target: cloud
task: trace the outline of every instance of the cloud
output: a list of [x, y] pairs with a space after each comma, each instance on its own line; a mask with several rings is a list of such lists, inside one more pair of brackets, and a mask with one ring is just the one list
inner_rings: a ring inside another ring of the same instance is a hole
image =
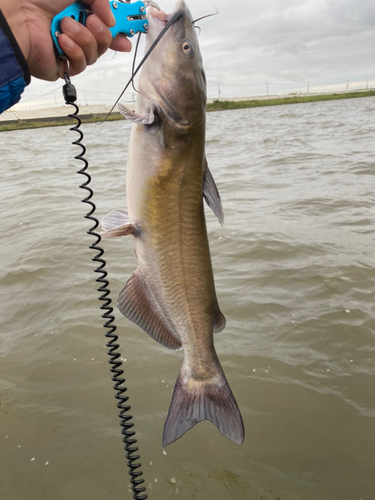
[[[273, 0], [261, 2], [222, 2], [221, 13], [226, 21], [226, 28], [230, 36], [226, 37], [213, 33], [213, 26], [203, 30], [202, 50], [205, 58], [209, 85], [222, 84], [222, 91], [235, 80], [237, 86], [247, 86], [249, 94], [257, 81], [264, 94], [265, 81], [271, 81], [278, 92], [282, 92], [285, 84], [290, 80], [290, 89], [296, 83], [315, 79], [315, 85], [321, 85], [344, 81], [350, 79], [374, 78], [373, 64], [375, 35], [375, 16], [372, 1], [355, 2], [351, 0], [334, 2], [330, 0], [280, 1]], [[240, 17], [235, 18], [229, 14], [233, 4], [239, 7]]]
[[[219, 15], [200, 20], [201, 33], [199, 38], [207, 76], [209, 95], [217, 96], [219, 84], [222, 96], [249, 95], [266, 93], [268, 81], [270, 91], [280, 93], [306, 89], [306, 82], [310, 80], [310, 88], [337, 84], [338, 88], [348, 80], [352, 82], [369, 79], [375, 85], [374, 53], [375, 41], [375, 12], [373, 0], [266, 0], [209, 0], [204, 3], [200, 0], [186, 0], [195, 19], [219, 10]], [[74, 79], [75, 84], [89, 102], [103, 102], [110, 104], [126, 83], [131, 73], [132, 54], [117, 54], [113, 60], [113, 53], [107, 52], [99, 62]], [[27, 97], [44, 94], [58, 85], [33, 81], [24, 98], [25, 105]], [[158, 0], [163, 9], [170, 12], [174, 7], [174, 0]], [[43, 99], [60, 99], [56, 93]], [[131, 98], [132, 90], [127, 95]]]

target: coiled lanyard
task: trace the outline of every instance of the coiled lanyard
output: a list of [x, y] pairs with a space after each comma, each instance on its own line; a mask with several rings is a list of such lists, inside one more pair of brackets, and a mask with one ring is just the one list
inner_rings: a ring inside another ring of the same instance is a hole
[[[108, 340], [106, 344], [108, 348], [109, 362], [111, 366], [112, 379], [115, 383], [113, 387], [115, 391], [115, 396], [119, 410], [120, 425], [128, 465], [134, 500], [144, 500], [148, 498], [146, 494], [142, 495], [146, 489], [143, 485], [144, 479], [140, 477], [144, 473], [140, 470], [141, 464], [136, 462], [141, 456], [134, 454], [139, 451], [136, 445], [135, 432], [130, 429], [134, 426], [132, 422], [132, 416], [128, 414], [131, 408], [127, 403], [129, 398], [125, 395], [127, 389], [124, 385], [125, 380], [122, 376], [124, 372], [122, 368], [121, 355], [119, 351], [118, 336], [115, 332], [114, 318], [112, 304], [110, 296], [109, 283], [107, 279], [108, 274], [105, 269], [106, 263], [103, 257], [104, 251], [99, 245], [102, 237], [96, 231], [99, 223], [94, 215], [96, 207], [92, 200], [93, 192], [89, 185], [91, 181], [91, 177], [87, 171], [88, 167], [88, 162], [84, 157], [86, 149], [82, 142], [84, 135], [80, 129], [81, 121], [78, 116], [79, 108], [75, 102], [77, 98], [76, 90], [69, 77], [69, 66], [67, 62], [67, 70], [64, 74], [65, 84], [63, 88], [63, 94], [66, 104], [72, 105], [75, 109], [74, 113], [67, 116], [77, 120], [76, 125], [69, 130], [79, 133], [79, 138], [73, 144], [81, 147], [81, 152], [74, 158], [84, 163], [82, 167], [77, 173], [86, 176], [86, 181], [79, 186], [89, 194], [82, 201], [90, 206], [90, 210], [84, 217], [95, 224], [86, 232], [97, 240], [88, 247], [98, 253], [91, 259], [100, 265], [94, 271], [99, 275], [95, 281], [100, 284], [97, 290], [101, 294], [98, 299], [104, 303], [100, 307], [103, 312], [102, 317], [105, 321], [103, 327], [107, 329], [105, 336]], [[153, 43], [143, 58], [106, 118], [108, 117], [146, 60], [169, 28], [181, 18], [181, 13], [177, 12], [170, 19]]]
[[121, 432], [125, 450], [133, 495], [134, 500], [145, 500], [149, 497], [144, 493], [146, 489], [143, 485], [144, 479], [140, 477], [144, 473], [140, 470], [141, 464], [137, 462], [140, 458], [136, 444], [135, 431], [131, 430], [134, 425], [132, 421], [133, 417], [128, 413], [131, 408], [127, 403], [129, 398], [125, 394], [127, 390], [123, 376], [124, 372], [122, 368], [121, 354], [119, 350], [118, 336], [115, 332], [116, 330], [115, 321], [107, 276], [106, 262], [103, 256], [105, 251], [99, 246], [102, 237], [96, 231], [100, 223], [95, 216], [96, 206], [92, 200], [93, 191], [89, 186], [92, 178], [87, 171], [89, 164], [85, 157], [86, 149], [82, 142], [84, 135], [80, 129], [82, 121], [78, 116], [79, 108], [75, 102], [77, 98], [76, 90], [70, 79], [67, 71], [64, 75], [65, 83], [63, 87], [63, 95], [66, 103], [74, 107], [75, 113], [67, 115], [77, 121], [76, 125], [69, 129], [78, 133], [80, 137], [72, 143], [81, 148], [81, 152], [74, 158], [83, 163], [83, 167], [77, 172], [87, 178], [79, 187], [87, 192], [87, 196], [81, 201], [89, 205], [90, 210], [84, 217], [95, 224], [86, 232], [97, 240], [90, 244], [89, 248], [97, 252], [92, 259], [99, 266], [94, 270], [98, 275], [95, 281], [100, 285], [97, 289], [99, 293], [99, 299], [102, 303], [100, 308], [103, 312], [102, 317], [106, 322], [102, 326], [106, 329], [105, 336], [107, 340], [106, 346], [109, 358], [111, 377], [119, 411], [118, 415], [120, 419]]

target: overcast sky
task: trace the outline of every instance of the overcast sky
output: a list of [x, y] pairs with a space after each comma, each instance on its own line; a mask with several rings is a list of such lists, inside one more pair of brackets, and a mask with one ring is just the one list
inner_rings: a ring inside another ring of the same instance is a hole
[[[220, 91], [221, 97], [261, 95], [274, 93], [281, 94], [299, 91], [306, 92], [309, 81], [309, 90], [345, 90], [348, 82], [349, 89], [365, 87], [367, 79], [369, 87], [375, 87], [375, 0], [204, 0], [186, 0], [194, 19], [214, 12], [217, 7], [219, 15], [199, 21], [201, 32], [199, 38], [207, 77], [209, 97], [217, 98]], [[80, 104], [113, 103], [131, 75], [131, 64], [134, 53], [124, 54], [108, 51], [97, 63], [82, 74], [73, 78], [73, 83], [77, 86]], [[23, 107], [40, 104], [63, 105], [60, 82], [48, 83], [33, 79], [31, 84], [26, 90], [19, 106]], [[171, 12], [174, 8], [175, 0], [156, 0], [164, 11]], [[132, 91], [124, 99], [132, 99]]]

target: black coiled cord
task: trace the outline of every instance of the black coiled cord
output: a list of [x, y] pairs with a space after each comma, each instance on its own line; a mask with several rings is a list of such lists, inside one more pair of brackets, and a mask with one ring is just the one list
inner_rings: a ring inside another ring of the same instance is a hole
[[91, 206], [91, 210], [83, 217], [95, 223], [93, 227], [86, 232], [97, 239], [89, 248], [99, 252], [91, 259], [100, 265], [94, 271], [100, 275], [95, 279], [100, 285], [97, 291], [101, 293], [99, 300], [104, 303], [99, 307], [103, 311], [102, 318], [106, 320], [103, 326], [107, 329], [105, 336], [108, 340], [106, 347], [108, 348], [109, 362], [111, 366], [112, 379], [115, 383], [113, 387], [116, 392], [115, 397], [118, 401], [117, 406], [119, 413], [120, 423], [124, 446], [133, 494], [134, 500], [145, 500], [149, 497], [141, 494], [147, 489], [143, 486], [144, 479], [140, 477], [144, 473], [140, 470], [141, 464], [136, 462], [141, 458], [135, 453], [139, 450], [136, 445], [135, 432], [131, 430], [134, 425], [131, 421], [133, 417], [127, 413], [132, 409], [127, 403], [129, 398], [125, 395], [127, 389], [124, 385], [126, 380], [121, 376], [125, 373], [122, 369], [121, 355], [119, 351], [118, 336], [115, 332], [117, 327], [113, 324], [115, 319], [111, 305], [112, 301], [110, 297], [109, 283], [107, 279], [108, 274], [105, 269], [106, 263], [103, 257], [104, 250], [98, 246], [102, 237], [96, 232], [99, 222], [93, 215], [96, 209], [95, 205], [91, 200], [93, 192], [89, 185], [91, 181], [91, 177], [86, 171], [88, 167], [88, 162], [84, 157], [86, 149], [82, 142], [83, 134], [80, 129], [81, 121], [78, 116], [79, 108], [75, 103], [76, 97], [75, 89], [66, 72], [65, 77], [66, 83], [63, 88], [63, 93], [66, 103], [71, 105], [75, 108], [75, 112], [67, 116], [76, 120], [77, 124], [69, 129], [78, 133], [79, 137], [73, 144], [81, 147], [82, 151], [74, 158], [83, 162], [83, 168], [76, 173], [86, 176], [86, 181], [80, 187], [88, 192], [88, 196], [81, 201]]

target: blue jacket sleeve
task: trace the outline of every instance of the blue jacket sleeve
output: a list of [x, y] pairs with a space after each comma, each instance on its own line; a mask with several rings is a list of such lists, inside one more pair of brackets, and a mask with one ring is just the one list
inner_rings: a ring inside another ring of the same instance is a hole
[[26, 85], [30, 84], [30, 75], [26, 61], [17, 43], [5, 18], [0, 9], [0, 113], [9, 108], [19, 101]]

